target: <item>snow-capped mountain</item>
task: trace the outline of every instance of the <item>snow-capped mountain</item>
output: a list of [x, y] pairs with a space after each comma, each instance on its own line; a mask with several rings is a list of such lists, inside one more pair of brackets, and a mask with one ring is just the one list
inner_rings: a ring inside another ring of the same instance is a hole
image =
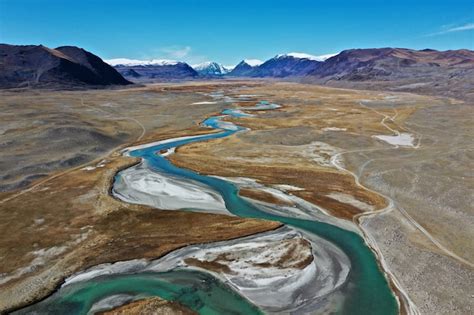
[[288, 54], [281, 54], [277, 55], [273, 58], [268, 60], [259, 66], [256, 70], [253, 76], [262, 77], [278, 77], [299, 76], [303, 76], [316, 69], [321, 62], [317, 57], [312, 55], [301, 53], [290, 53]]
[[337, 54], [329, 54], [318, 56], [305, 53], [291, 52], [292, 53], [280, 54], [264, 62], [257, 60], [247, 59], [238, 64], [229, 74], [233, 76], [260, 77], [279, 77], [300, 76], [304, 76], [311, 72], [315, 71], [319, 65], [327, 59]]
[[121, 58], [116, 59], [112, 59], [106, 60], [107, 63], [113, 66], [117, 71], [130, 80], [135, 81], [157, 81], [164, 80], [187, 79], [198, 77], [198, 73], [190, 66], [186, 63], [173, 60], [160, 59], [144, 60], [140, 60]]
[[186, 63], [174, 60], [161, 59], [143, 60], [120, 58], [106, 60], [106, 62], [113, 66], [124, 76], [134, 80], [171, 79], [181, 79], [194, 78], [198, 76], [203, 77], [216, 77], [229, 76], [252, 77], [280, 77], [305, 76], [316, 71], [319, 65], [337, 54], [328, 54], [319, 56], [298, 52], [290, 52], [292, 53], [280, 54], [264, 62], [257, 59], [244, 59], [236, 66], [231, 68], [215, 62], [206, 62], [190, 66]]
[[221, 76], [226, 74], [230, 72], [232, 70], [222, 65], [215, 62], [205, 62], [200, 64], [192, 65], [193, 69], [197, 71], [199, 75], [204, 76]]
[[251, 76], [255, 69], [263, 63], [261, 60], [255, 59], [244, 59], [227, 74], [230, 76]]
[[258, 59], [244, 59], [243, 62], [252, 67], [255, 67], [260, 65], [264, 62]]
[[281, 54], [277, 55], [276, 58], [295, 57], [293, 58], [302, 59], [306, 59], [316, 61], [320, 61], [320, 62], [324, 61], [329, 58], [334, 56], [338, 54], [328, 54], [317, 56], [305, 53], [291, 52], [293, 53]]
[[113, 66], [136, 66], [143, 65], [141, 66], [150, 65], [156, 65], [160, 66], [165, 65], [175, 65], [180, 62], [173, 60], [161, 59], [141, 60], [133, 59], [121, 58], [117, 58], [115, 59], [111, 59], [105, 60], [105, 62]]

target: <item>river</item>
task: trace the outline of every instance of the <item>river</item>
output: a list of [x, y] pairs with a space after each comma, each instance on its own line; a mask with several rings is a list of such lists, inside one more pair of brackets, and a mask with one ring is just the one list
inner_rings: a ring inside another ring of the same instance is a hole
[[[143, 166], [153, 171], [173, 177], [187, 179], [207, 186], [218, 192], [225, 203], [225, 208], [233, 214], [241, 217], [256, 218], [278, 221], [288, 226], [319, 237], [331, 243], [342, 251], [350, 259], [350, 271], [346, 281], [339, 291], [343, 297], [338, 305], [330, 311], [337, 314], [382, 314], [387, 315], [399, 313], [399, 306], [384, 274], [377, 263], [376, 257], [359, 234], [335, 225], [316, 220], [302, 219], [266, 211], [256, 203], [239, 196], [239, 189], [237, 185], [224, 179], [200, 174], [193, 171], [175, 166], [165, 157], [157, 153], [191, 143], [227, 137], [239, 132], [245, 132], [244, 128], [222, 120], [223, 115], [208, 118], [201, 125], [218, 130], [218, 133], [172, 139], [152, 144], [130, 148], [127, 152], [130, 156], [143, 158]], [[38, 313], [69, 312], [76, 314], [87, 314], [100, 308], [100, 302], [110, 307], [125, 303], [127, 301], [150, 296], [159, 296], [165, 299], [178, 301], [201, 314], [256, 314], [261, 313], [251, 302], [220, 280], [203, 271], [178, 269], [165, 272], [132, 272], [124, 274], [110, 274], [101, 276], [64, 286], [45, 300], [21, 310], [17, 313], [24, 314], [34, 311]], [[251, 109], [262, 110], [276, 109], [277, 105], [263, 101]], [[246, 115], [239, 110], [227, 110], [222, 113], [238, 118]], [[292, 313], [324, 313], [326, 310], [313, 310], [303, 309]], [[116, 176], [117, 183], [122, 180], [119, 172]], [[120, 195], [120, 191], [115, 191], [114, 194]]]

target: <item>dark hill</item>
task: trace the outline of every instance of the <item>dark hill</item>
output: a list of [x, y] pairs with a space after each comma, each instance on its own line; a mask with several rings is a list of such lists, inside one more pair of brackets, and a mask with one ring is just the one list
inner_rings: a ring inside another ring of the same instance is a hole
[[115, 68], [121, 75], [137, 82], [153, 82], [157, 81], [180, 80], [193, 79], [198, 77], [199, 75], [193, 68], [186, 63], [182, 62], [177, 62], [170, 64], [135, 65], [116, 65]]
[[356, 49], [346, 50], [322, 63], [302, 80], [309, 83], [325, 84], [337, 87], [400, 91], [447, 96], [469, 100], [474, 100], [474, 51], [463, 49], [459, 50], [439, 51], [431, 49], [417, 50], [398, 48], [380, 48], [376, 49]]
[[295, 77], [300, 77], [306, 75], [317, 68], [321, 62], [306, 58], [296, 57], [289, 55], [278, 55], [257, 66], [252, 66], [245, 62], [245, 60], [239, 63], [228, 75], [231, 76], [258, 77], [270, 77], [274, 78]]
[[356, 49], [346, 50], [335, 56], [328, 59], [317, 68], [308, 74], [322, 78], [329, 78], [339, 80], [359, 81], [376, 79], [381, 80], [391, 80], [403, 78], [409, 78], [422, 77], [427, 75], [431, 76], [445, 72], [455, 73], [460, 70], [464, 70], [470, 67], [474, 66], [474, 52], [467, 50], [439, 51], [428, 49], [419, 51], [415, 50], [399, 48], [382, 48], [378, 49]]
[[33, 45], [22, 46], [16, 45], [0, 44], [0, 88], [25, 87], [25, 86], [36, 87], [64, 87], [87, 86], [124, 85], [131, 83], [125, 79], [112, 67], [104, 62], [97, 56], [80, 48], [71, 46], [66, 46], [55, 49], [51, 49], [41, 45], [37, 46]]

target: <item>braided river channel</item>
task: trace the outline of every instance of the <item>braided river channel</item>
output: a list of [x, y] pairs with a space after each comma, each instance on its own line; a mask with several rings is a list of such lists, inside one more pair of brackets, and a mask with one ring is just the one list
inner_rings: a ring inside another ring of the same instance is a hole
[[[88, 314], [116, 307], [135, 300], [157, 296], [167, 300], [176, 301], [200, 314], [325, 314], [399, 314], [399, 304], [374, 254], [357, 231], [322, 219], [326, 215], [321, 213], [314, 217], [285, 214], [284, 209], [273, 210], [249, 199], [239, 196], [239, 184], [223, 178], [203, 175], [193, 171], [175, 166], [162, 153], [187, 144], [232, 136], [247, 129], [224, 120], [223, 117], [231, 116], [237, 119], [246, 115], [242, 110], [226, 109], [221, 115], [208, 118], [202, 122], [203, 126], [215, 129], [216, 133], [194, 136], [175, 138], [126, 149], [125, 154], [135, 157], [140, 157], [142, 161], [136, 168], [179, 181], [194, 183], [212, 191], [223, 201], [226, 210], [235, 216], [280, 221], [288, 231], [306, 236], [313, 244], [315, 271], [316, 276], [312, 283], [306, 283], [282, 297], [281, 301], [290, 301], [286, 305], [274, 306], [260, 300], [267, 294], [256, 294], [258, 289], [244, 283], [246, 290], [240, 291], [238, 286], [213, 272], [181, 265], [173, 266], [173, 258], [161, 258], [151, 262], [139, 260], [87, 270], [66, 280], [62, 287], [44, 300], [17, 311], [18, 314]], [[116, 175], [113, 190], [114, 196], [122, 200], [139, 204], [151, 204], [140, 199], [140, 193], [130, 197], [123, 182], [127, 168]], [[274, 109], [280, 106], [262, 100], [252, 109], [260, 111]], [[338, 253], [327, 259], [317, 257], [319, 246], [329, 253]], [[294, 284], [278, 280], [282, 288], [288, 291]], [[313, 206], [301, 202], [301, 213]], [[322, 274], [326, 282], [317, 283]], [[268, 287], [268, 296], [272, 296], [272, 287]], [[245, 113], [253, 108], [244, 108]], [[259, 240], [257, 235], [251, 240]], [[193, 207], [183, 206], [188, 210]], [[277, 291], [277, 285], [272, 285]]]

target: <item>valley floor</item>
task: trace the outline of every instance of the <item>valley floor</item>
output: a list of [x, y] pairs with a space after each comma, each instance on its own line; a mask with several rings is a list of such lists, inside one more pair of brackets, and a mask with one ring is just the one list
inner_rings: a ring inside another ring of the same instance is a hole
[[[217, 114], [225, 108], [253, 109], [256, 99], [264, 99], [283, 107], [269, 111], [252, 111], [252, 115], [227, 119], [251, 130], [231, 137], [186, 145], [167, 157], [176, 165], [215, 176], [252, 178], [258, 183], [240, 191], [242, 196], [263, 202], [291, 206], [294, 201], [278, 193], [278, 189], [312, 203], [362, 233], [399, 291], [406, 292], [411, 309], [422, 314], [471, 314], [474, 291], [474, 247], [473, 178], [472, 105], [455, 100], [404, 93], [345, 90], [292, 83], [277, 83], [260, 81], [153, 85], [140, 88], [111, 91], [64, 92], [31, 91], [23, 93], [2, 92], [0, 104], [1, 136], [0, 227], [3, 236], [0, 240], [0, 310], [18, 308], [48, 295], [67, 277], [76, 272], [104, 263], [135, 259], [155, 259], [186, 245], [221, 241], [277, 229], [280, 223], [235, 217], [221, 214], [157, 210], [149, 207], [125, 203], [109, 196], [111, 182], [117, 171], [137, 163], [137, 159], [123, 157], [119, 151], [127, 146], [176, 137], [213, 132], [199, 126], [202, 118]], [[276, 189], [263, 189], [259, 183]], [[215, 97], [224, 93], [230, 98]]]

